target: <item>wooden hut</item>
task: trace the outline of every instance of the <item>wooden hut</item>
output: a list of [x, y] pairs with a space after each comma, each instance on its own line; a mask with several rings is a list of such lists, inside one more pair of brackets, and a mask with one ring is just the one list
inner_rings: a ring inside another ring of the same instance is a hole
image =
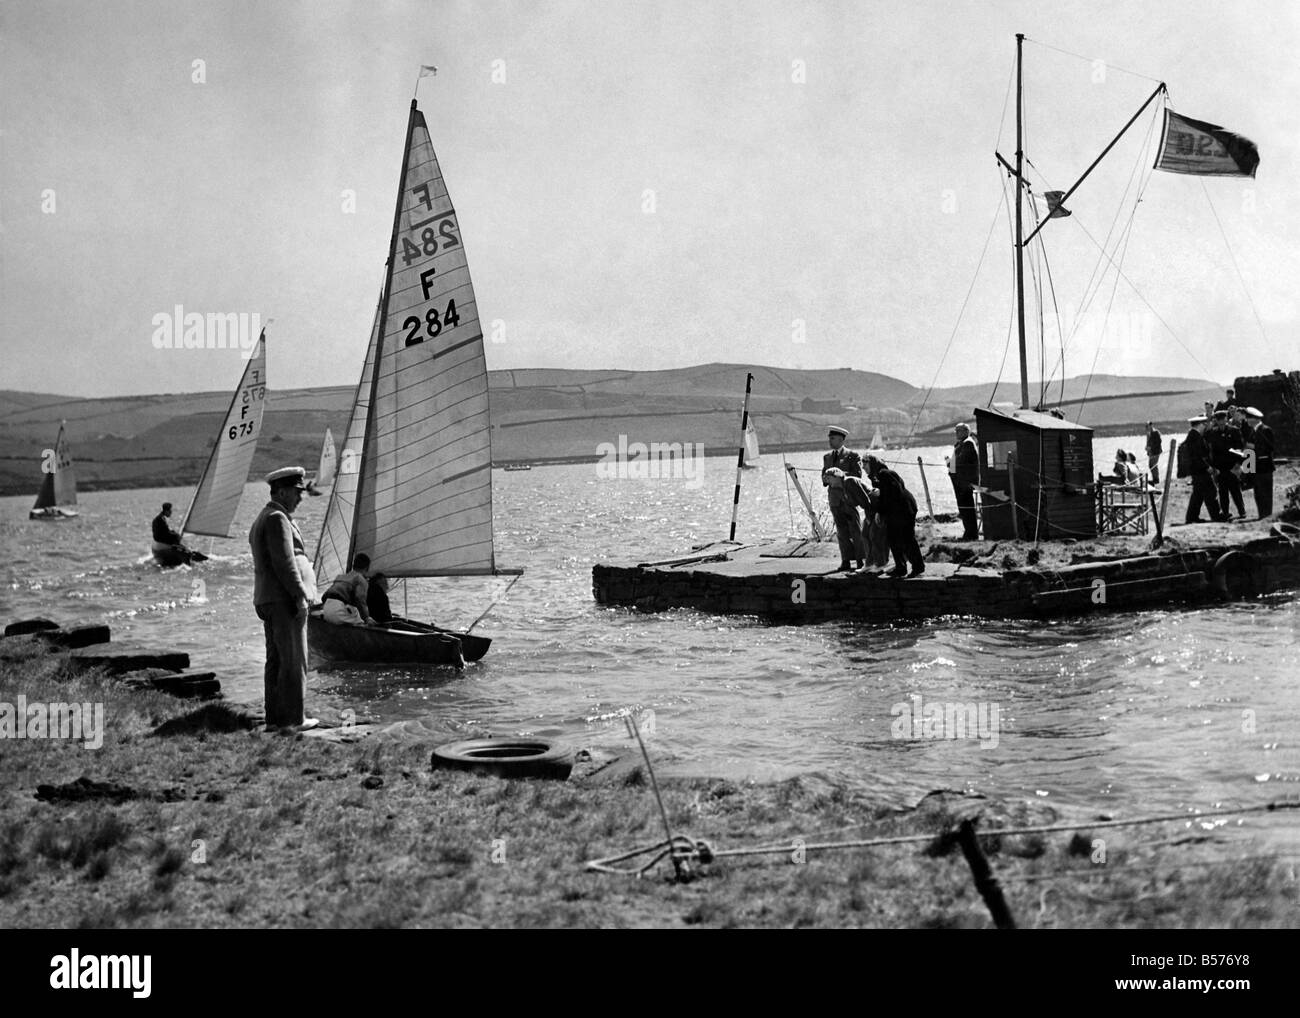
[[1096, 534], [1092, 446], [1092, 429], [1045, 413], [1023, 410], [975, 409], [982, 489], [981, 506], [984, 539], [991, 540], [1019, 537], [1030, 540], [1089, 537]]

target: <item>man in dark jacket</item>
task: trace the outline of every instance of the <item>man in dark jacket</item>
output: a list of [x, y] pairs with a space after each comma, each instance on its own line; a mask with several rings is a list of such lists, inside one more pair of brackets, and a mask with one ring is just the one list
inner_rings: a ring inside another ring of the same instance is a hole
[[[878, 492], [877, 510], [884, 522], [889, 543], [896, 567], [886, 575], [893, 577], [916, 577], [924, 572], [924, 563], [915, 534], [915, 524], [917, 505], [914, 497], [906, 487], [901, 477], [872, 454], [867, 454], [867, 472]], [[911, 572], [906, 571], [910, 562]]]
[[1150, 420], [1147, 424], [1147, 433], [1145, 447], [1148, 463], [1150, 481], [1151, 485], [1158, 485], [1160, 480], [1159, 469], [1159, 464], [1163, 446], [1162, 435]]
[[291, 516], [306, 489], [304, 468], [294, 467], [275, 470], [266, 477], [272, 497], [251, 526], [249, 538], [254, 568], [254, 598], [256, 613], [263, 622], [266, 647], [264, 687], [266, 721], [269, 728], [310, 728], [318, 724], [317, 719], [304, 717], [304, 695], [307, 678], [307, 611], [316, 598], [314, 573], [300, 533]]
[[1253, 455], [1254, 478], [1253, 491], [1260, 520], [1271, 516], [1273, 508], [1273, 485], [1275, 440], [1272, 429], [1264, 422], [1262, 412], [1252, 406], [1243, 410], [1246, 432], [1246, 441]]
[[1229, 498], [1235, 506], [1240, 519], [1245, 517], [1244, 501], [1239, 476], [1235, 471], [1243, 461], [1241, 451], [1244, 444], [1244, 438], [1240, 430], [1230, 422], [1228, 410], [1215, 410], [1214, 421], [1206, 429], [1204, 437], [1210, 452], [1210, 461], [1216, 473], [1218, 501], [1226, 519], [1229, 512]]
[[1189, 419], [1190, 429], [1183, 443], [1192, 485], [1192, 490], [1185, 518], [1186, 524], [1205, 522], [1200, 516], [1201, 505], [1205, 504], [1213, 521], [1224, 521], [1228, 517], [1220, 510], [1214, 480], [1214, 470], [1210, 460], [1210, 451], [1203, 434], [1207, 423], [1206, 417], [1199, 415]]
[[963, 534], [961, 540], [978, 540], [978, 524], [974, 501], [973, 487], [979, 484], [979, 455], [976, 443], [967, 424], [960, 423], [955, 426], [956, 441], [949, 463], [950, 478], [956, 497], [959, 516], [963, 525]]
[[[827, 490], [828, 503], [835, 525], [841, 558], [838, 571], [852, 571], [854, 566], [851, 560], [857, 559], [859, 567], [865, 567], [866, 554], [857, 507], [844, 492], [842, 477], [847, 476], [860, 478], [862, 474], [861, 459], [857, 453], [844, 447], [847, 430], [833, 425], [828, 432], [830, 451], [824, 454], [822, 480]], [[832, 470], [842, 471], [841, 477], [836, 477]]]

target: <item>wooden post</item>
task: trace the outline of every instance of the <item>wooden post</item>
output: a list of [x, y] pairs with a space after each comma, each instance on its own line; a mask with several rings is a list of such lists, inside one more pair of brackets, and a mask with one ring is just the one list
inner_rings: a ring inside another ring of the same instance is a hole
[[1021, 539], [1016, 492], [1015, 474], [1016, 458], [1014, 453], [1008, 453], [1007, 461], [1010, 493], [1010, 509], [1012, 516], [1013, 531], [1016, 541]]
[[785, 468], [808, 512], [810, 519], [814, 537], [819, 542], [824, 538], [819, 525], [817, 514], [808, 495], [804, 490], [798, 478], [796, 468], [787, 463]]
[[930, 519], [933, 521], [935, 516], [933, 509], [929, 487], [924, 468], [922, 457], [918, 456], [917, 460]]
[[1163, 533], [1171, 480], [1175, 471], [1177, 440], [1171, 438], [1168, 463], [1166, 469], [1158, 526], [1158, 533]]
[[739, 498], [744, 465], [745, 447], [745, 434], [748, 424], [748, 410], [753, 377], [752, 373], [747, 373], [745, 393], [743, 408], [737, 464], [737, 470], [733, 496], [733, 509], [730, 526], [729, 540], [734, 542], [736, 530]]
[[999, 929], [1013, 929], [1017, 928], [1013, 917], [1007, 905], [997, 880], [979, 846], [971, 820], [964, 820], [959, 827], [958, 840], [973, 875], [976, 887], [984, 901]]

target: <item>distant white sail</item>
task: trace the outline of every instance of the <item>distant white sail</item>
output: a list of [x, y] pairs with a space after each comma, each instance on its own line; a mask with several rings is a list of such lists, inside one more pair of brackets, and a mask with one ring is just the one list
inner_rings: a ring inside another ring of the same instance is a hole
[[266, 369], [265, 336], [264, 330], [243, 373], [182, 528], [182, 532], [217, 537], [229, 537], [231, 524], [237, 511], [261, 431], [266, 398]]
[[314, 567], [319, 591], [327, 588], [337, 576], [347, 571], [352, 530], [356, 508], [355, 502], [365, 435], [369, 416], [369, 402], [378, 336], [380, 309], [377, 305], [360, 381], [353, 402], [353, 409], [344, 441], [343, 449], [316, 551]]
[[884, 449], [885, 447], [879, 426], [877, 426], [869, 447], [871, 449]]
[[336, 456], [335, 445], [331, 430], [326, 428], [317, 474], [314, 482], [317, 488], [323, 488], [334, 483], [336, 468]]
[[744, 436], [744, 444], [745, 452], [744, 463], [749, 464], [758, 459], [760, 454], [757, 436], [752, 416], [748, 421]]
[[69, 445], [65, 435], [66, 422], [62, 422], [52, 451], [53, 456], [42, 460], [43, 479], [33, 509], [38, 510], [61, 506], [68, 506], [77, 504], [75, 469]]
[[413, 102], [397, 224], [394, 235], [369, 422], [362, 456], [357, 509], [351, 551], [368, 553], [376, 569], [397, 577], [493, 573], [495, 566], [493, 543], [490, 430], [487, 375], [481, 326], [458, 221], [441, 174], [423, 115]]

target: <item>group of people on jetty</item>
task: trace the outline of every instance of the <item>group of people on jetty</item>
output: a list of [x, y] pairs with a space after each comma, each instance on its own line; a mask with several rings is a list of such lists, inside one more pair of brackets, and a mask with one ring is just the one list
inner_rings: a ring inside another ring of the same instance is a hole
[[[830, 426], [828, 433], [829, 450], [823, 457], [822, 479], [835, 527], [841, 559], [837, 571], [853, 572], [886, 565], [892, 552], [895, 567], [885, 574], [896, 579], [920, 576], [926, 570], [916, 536], [917, 501], [899, 476], [873, 451], [863, 456], [845, 446], [849, 434], [844, 427]], [[1176, 477], [1190, 479], [1192, 489], [1185, 520], [1188, 524], [1209, 522], [1200, 516], [1203, 506], [1213, 522], [1229, 521], [1233, 507], [1239, 520], [1247, 518], [1242, 490], [1252, 489], [1259, 520], [1273, 513], [1274, 434], [1256, 407], [1237, 405], [1234, 389], [1228, 389], [1224, 400], [1205, 404], [1205, 412], [1189, 418], [1189, 432], [1177, 452]], [[980, 483], [978, 447], [969, 425], [962, 423], [955, 425], [955, 444], [947, 462], [963, 531], [960, 541], [980, 540], [974, 494]], [[1136, 452], [1118, 450], [1112, 473], [1117, 483], [1143, 486], [1160, 484], [1160, 461], [1164, 448], [1163, 437], [1152, 421], [1146, 423], [1146, 468], [1139, 467]]]
[[1259, 520], [1272, 516], [1275, 438], [1272, 429], [1264, 422], [1262, 412], [1254, 407], [1237, 405], [1234, 389], [1227, 389], [1225, 399], [1212, 406], [1206, 403], [1204, 413], [1188, 418], [1189, 431], [1178, 453], [1178, 477], [1189, 477], [1193, 488], [1184, 521], [1189, 524], [1207, 522], [1200, 514], [1203, 506], [1213, 521], [1222, 522], [1231, 520], [1230, 511], [1235, 508], [1237, 520], [1247, 518], [1242, 489], [1248, 488], [1252, 491]]
[[[822, 476], [832, 517], [835, 523], [841, 558], [837, 571], [848, 572], [886, 564], [891, 551], [896, 565], [887, 575], [897, 578], [920, 576], [926, 568], [915, 534], [917, 503], [900, 476], [872, 451], [864, 457], [844, 445], [849, 432], [840, 426], [831, 426], [828, 435], [830, 450], [824, 455]], [[865, 521], [859, 515], [859, 509], [865, 510]]]

